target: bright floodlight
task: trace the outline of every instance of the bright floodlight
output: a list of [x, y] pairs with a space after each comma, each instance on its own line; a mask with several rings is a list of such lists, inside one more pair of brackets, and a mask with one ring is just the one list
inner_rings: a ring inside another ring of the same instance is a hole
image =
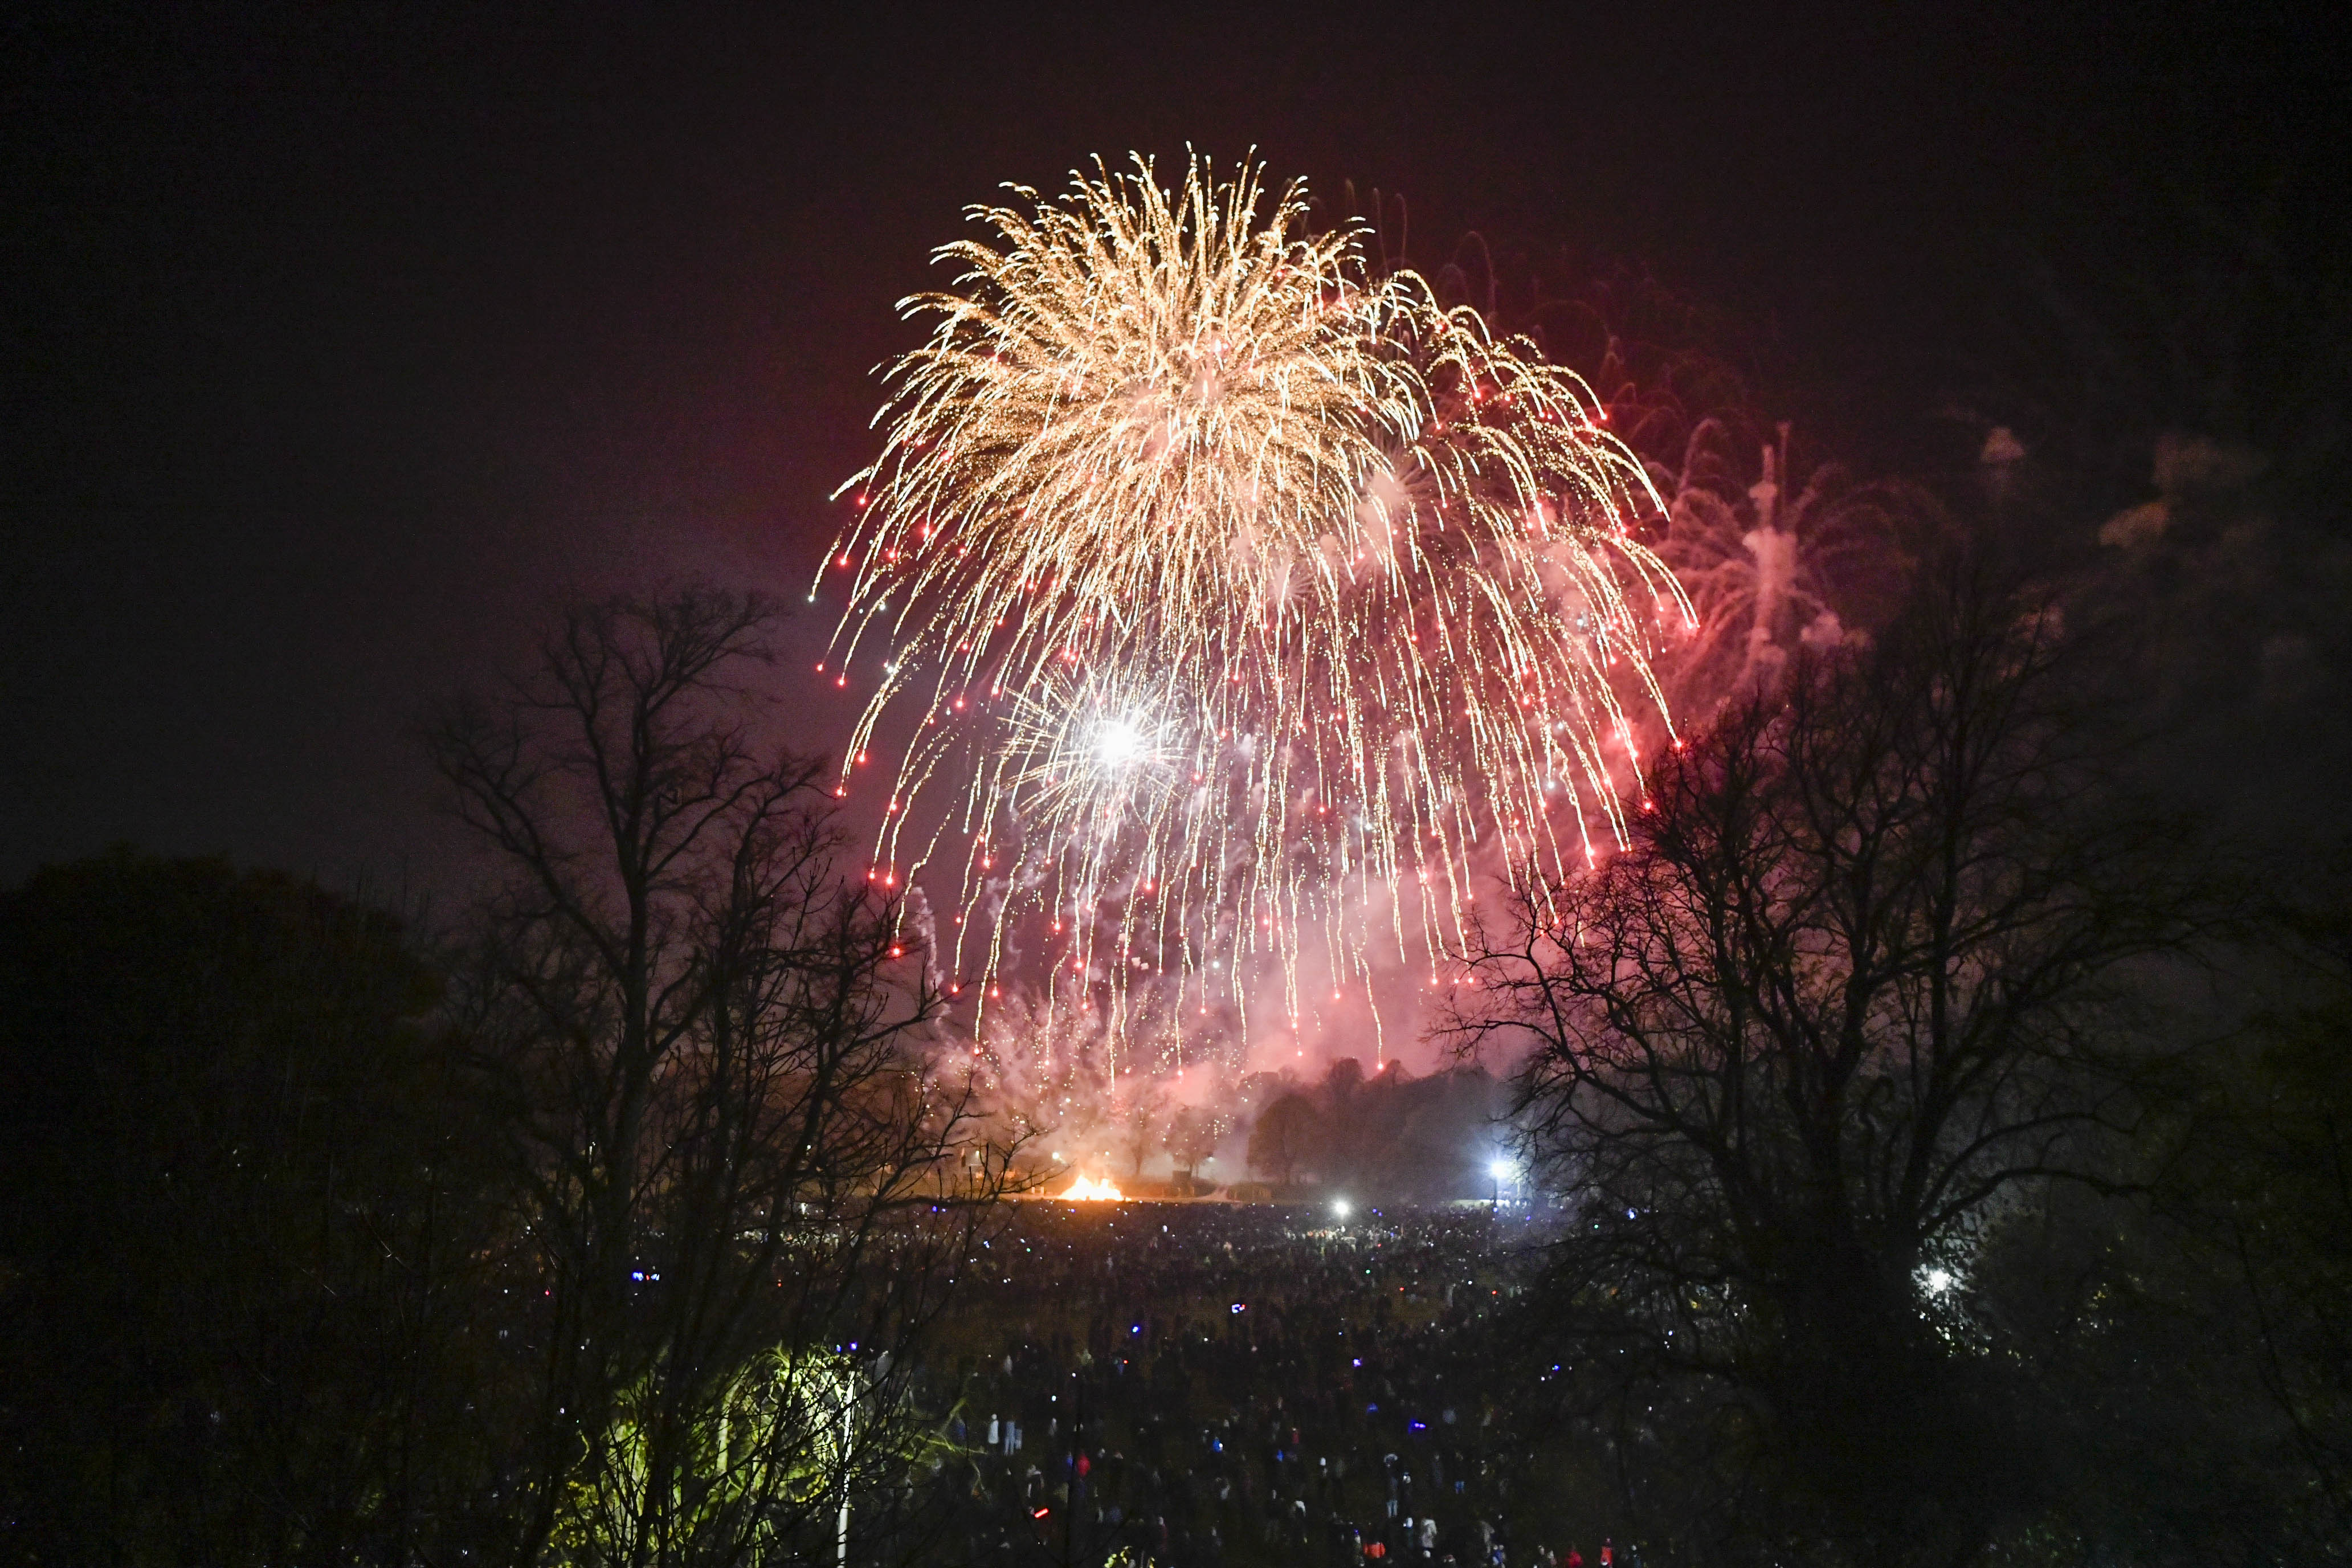
[[1140, 758], [1144, 749], [1144, 736], [1135, 725], [1127, 721], [1115, 720], [1103, 721], [1096, 730], [1095, 739], [1097, 756], [1105, 765], [1115, 767], [1129, 763]]
[[1507, 1161], [1497, 1159], [1490, 1163], [1490, 1176], [1498, 1183], [1509, 1180], [1513, 1170]]
[[1351, 1206], [1348, 1200], [1342, 1198], [1335, 1201], [1332, 1205], [1332, 1212], [1336, 1217], [1343, 1220], [1349, 1216]]

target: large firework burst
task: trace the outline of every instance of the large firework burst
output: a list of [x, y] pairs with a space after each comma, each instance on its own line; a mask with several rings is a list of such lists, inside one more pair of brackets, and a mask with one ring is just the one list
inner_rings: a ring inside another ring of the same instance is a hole
[[[1477, 866], [1508, 867], [1533, 887], [1586, 860], [1615, 832], [1640, 772], [1625, 702], [1660, 703], [1646, 656], [1662, 624], [1681, 631], [1690, 612], [1670, 574], [1627, 530], [1657, 499], [1579, 380], [1462, 310], [1447, 311], [1413, 273], [1374, 274], [1356, 226], [1312, 235], [1301, 184], [1268, 202], [1255, 170], [1221, 182], [1197, 160], [1173, 191], [1139, 157], [1131, 174], [1078, 174], [1060, 203], [1016, 186], [1016, 204], [972, 210], [990, 236], [942, 248], [963, 270], [951, 291], [915, 296], [902, 309], [937, 320], [929, 342], [891, 366], [881, 458], [850, 483], [858, 512], [831, 556], [850, 594], [831, 663], [839, 683], [878, 678], [849, 754], [861, 757], [886, 712], [919, 710], [877, 856], [877, 877], [894, 883], [935, 864], [955, 868], [958, 909], [940, 943], [958, 984], [993, 984], [1016, 925], [1039, 921], [1055, 974], [1118, 1017], [1143, 976], [1189, 1014], [1235, 1002], [1256, 958], [1276, 958], [1291, 1016], [1300, 1014], [1300, 952], [1319, 943], [1339, 984], [1366, 976], [1375, 938], [1434, 962], [1459, 939]], [[952, 812], [909, 814], [920, 795], [954, 789]]]

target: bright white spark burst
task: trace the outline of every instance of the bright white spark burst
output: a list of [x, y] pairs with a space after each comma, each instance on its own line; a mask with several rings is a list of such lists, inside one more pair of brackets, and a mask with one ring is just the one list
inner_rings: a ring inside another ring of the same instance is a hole
[[[937, 321], [929, 341], [890, 367], [881, 458], [850, 482], [858, 510], [831, 559], [849, 581], [834, 668], [878, 676], [848, 754], [862, 754], [886, 710], [921, 706], [877, 852], [878, 879], [955, 867], [960, 914], [943, 956], [957, 980], [995, 991], [1011, 923], [1037, 919], [1058, 937], [1051, 972], [1125, 1031], [1133, 991], [1150, 981], [1168, 1046], [1186, 1016], [1241, 996], [1254, 958], [1275, 958], [1289, 1016], [1299, 1016], [1301, 947], [1322, 943], [1333, 974], [1369, 979], [1375, 936], [1436, 967], [1461, 939], [1478, 854], [1532, 889], [1591, 861], [1641, 779], [1628, 699], [1664, 710], [1647, 657], [1660, 635], [1686, 633], [1692, 612], [1672, 575], [1627, 526], [1659, 500], [1580, 379], [1463, 310], [1446, 310], [1417, 274], [1374, 275], [1357, 225], [1312, 236], [1301, 184], [1267, 205], [1256, 170], [1221, 181], [1198, 160], [1171, 191], [1139, 157], [1131, 174], [1079, 174], [1058, 204], [1011, 186], [1018, 205], [972, 209], [990, 235], [941, 248], [964, 268], [954, 288], [901, 304]], [[910, 832], [912, 803], [940, 786], [959, 790], [959, 808]]]
[[1103, 766], [1114, 768], [1126, 766], [1139, 760], [1145, 750], [1145, 738], [1133, 723], [1121, 720], [1105, 720], [1097, 725], [1095, 732], [1095, 747], [1097, 755]]

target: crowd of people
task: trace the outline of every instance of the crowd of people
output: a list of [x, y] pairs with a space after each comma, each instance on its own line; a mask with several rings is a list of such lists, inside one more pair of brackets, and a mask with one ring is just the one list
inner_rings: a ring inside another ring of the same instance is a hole
[[1569, 1520], [1507, 1419], [1507, 1379], [1528, 1375], [1495, 1341], [1495, 1309], [1512, 1288], [1505, 1261], [1525, 1218], [1482, 1205], [1340, 1217], [1326, 1209], [1215, 1204], [1026, 1203], [975, 1246], [968, 1292], [925, 1384], [945, 1411], [952, 1458], [937, 1472], [940, 1559], [977, 1568], [1147, 1561], [1169, 1568], [1240, 1568], [1252, 1564], [1489, 1564], [1500, 1568], [1638, 1563], [1636, 1551], [1604, 1542], [1605, 1520]]

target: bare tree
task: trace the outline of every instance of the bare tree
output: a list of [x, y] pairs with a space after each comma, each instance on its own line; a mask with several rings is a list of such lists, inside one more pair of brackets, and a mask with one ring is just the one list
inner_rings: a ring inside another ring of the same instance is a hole
[[1280, 1186], [1293, 1185], [1299, 1167], [1312, 1157], [1322, 1128], [1314, 1104], [1305, 1094], [1293, 1090], [1275, 1099], [1258, 1116], [1252, 1128], [1247, 1145], [1247, 1163], [1254, 1168], [1274, 1176]]
[[1189, 1190], [1200, 1166], [1211, 1159], [1229, 1127], [1225, 1121], [1204, 1106], [1180, 1107], [1168, 1120], [1163, 1139], [1176, 1173]]
[[[969, 1086], [935, 1076], [920, 1046], [941, 1001], [896, 931], [895, 909], [839, 876], [820, 763], [761, 745], [741, 677], [765, 659], [770, 606], [757, 599], [690, 590], [651, 602], [622, 600], [572, 611], [497, 700], [459, 703], [436, 730], [436, 756], [462, 816], [494, 853], [505, 879], [484, 912], [470, 987], [485, 1057], [516, 1109], [516, 1157], [530, 1180], [517, 1268], [530, 1307], [517, 1324], [528, 1435], [515, 1461], [509, 1561], [734, 1562], [822, 1526], [853, 1484], [834, 1425], [850, 1419], [838, 1395], [810, 1395], [776, 1369], [803, 1369], [826, 1389], [855, 1384], [866, 1411], [901, 1410], [877, 1350], [902, 1342], [930, 1313], [959, 1238], [935, 1228], [968, 1130]], [[759, 1443], [727, 1436], [749, 1407], [767, 1412]], [[774, 1394], [745, 1394], [745, 1368], [757, 1364]]]
[[1128, 1158], [1132, 1176], [1139, 1180], [1146, 1160], [1161, 1139], [1168, 1108], [1168, 1092], [1157, 1079], [1137, 1075], [1119, 1084], [1115, 1113], [1118, 1144]]
[[1628, 853], [1526, 905], [1518, 929], [1478, 955], [1478, 1003], [1454, 1020], [1458, 1045], [1531, 1041], [1517, 1108], [1537, 1169], [1572, 1202], [1539, 1309], [1566, 1365], [1710, 1402], [1714, 1474], [1769, 1474], [1773, 1493], [1808, 1498], [1814, 1526], [1873, 1561], [1963, 1560], [1983, 1544], [2002, 1461], [1995, 1418], [1951, 1352], [1950, 1288], [1965, 1278], [1976, 1227], [2018, 1193], [2053, 1179], [2103, 1181], [2102, 1143], [2127, 1129], [2128, 980], [2136, 961], [2179, 950], [2198, 930], [2178, 825], [2119, 809], [2082, 716], [2069, 710], [2053, 618], [1953, 568], [1873, 647], [1796, 661], [1783, 693], [1748, 698], [1658, 773]]

